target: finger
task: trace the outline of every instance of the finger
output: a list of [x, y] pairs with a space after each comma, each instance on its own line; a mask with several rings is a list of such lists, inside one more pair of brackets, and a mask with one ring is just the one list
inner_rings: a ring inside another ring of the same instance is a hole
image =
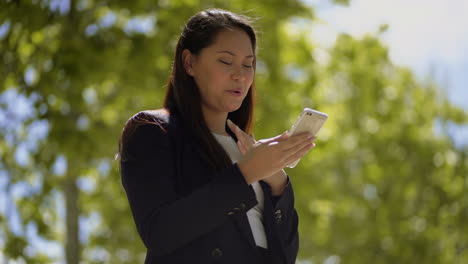
[[236, 125], [229, 119], [227, 119], [227, 123], [230, 130], [236, 135], [237, 139], [238, 139], [237, 144], [238, 147], [240, 152], [244, 155], [246, 152], [245, 147], [244, 147], [242, 138], [239, 134], [240, 128]]
[[288, 131], [286, 131], [279, 135], [272, 138], [259, 140], [258, 142], [263, 143], [264, 143], [270, 146], [274, 146], [275, 149], [277, 149], [282, 152], [286, 149], [286, 147], [282, 145], [279, 144], [282, 142], [288, 140], [289, 136], [290, 136]]
[[282, 141], [287, 140], [290, 136], [289, 132], [287, 131], [283, 132], [279, 137], [279, 140]]
[[245, 148], [242, 144], [241, 141], [237, 141], [237, 143], [239, 150], [243, 156], [244, 154], [245, 156], [246, 151], [247, 152]]
[[230, 130], [237, 136], [237, 132], [238, 134], [237, 129], [238, 127], [229, 119], [227, 119], [227, 123]]
[[246, 147], [250, 147], [256, 143], [256, 141], [251, 137], [246, 134], [245, 133], [246, 137], [244, 137], [243, 143]]
[[287, 131], [283, 132], [283, 133], [272, 138], [260, 140], [258, 141], [264, 143], [269, 143], [277, 141], [283, 141], [288, 139], [289, 135], [288, 131]]
[[299, 148], [305, 144], [311, 143], [317, 138], [306, 132], [307, 133], [303, 133], [291, 137], [287, 140], [283, 142], [282, 141], [281, 147], [283, 151], [288, 151], [292, 149], [296, 149]]
[[303, 157], [306, 154], [313, 148], [317, 145], [314, 143], [310, 143], [298, 150], [298, 151], [290, 153], [290, 156], [287, 158], [285, 163], [288, 165]]
[[284, 153], [286, 157], [294, 156], [295, 155], [300, 155], [297, 153], [301, 153], [304, 149], [309, 149], [315, 147], [315, 143], [311, 142], [307, 142], [302, 145], [298, 145], [297, 147], [293, 148], [291, 148], [283, 152]]
[[229, 127], [235, 134], [238, 139], [239, 140], [243, 143], [245, 147], [249, 147], [255, 143], [255, 140], [247, 134], [229, 119], [227, 121]]
[[244, 154], [244, 153], [242, 145], [239, 140], [238, 142], [237, 140], [237, 147], [239, 150], [239, 151], [243, 156]]
[[231, 131], [234, 132], [234, 133], [238, 139], [239, 140], [243, 139], [243, 134], [242, 136], [243, 131], [241, 131], [241, 129], [229, 119], [227, 119], [227, 123]]
[[313, 139], [307, 139], [303, 141], [301, 141], [287, 148], [284, 148], [283, 146], [283, 152], [294, 152], [298, 150], [299, 149], [301, 149], [306, 146], [311, 144], [315, 144], [314, 142], [315, 138], [311, 138]]

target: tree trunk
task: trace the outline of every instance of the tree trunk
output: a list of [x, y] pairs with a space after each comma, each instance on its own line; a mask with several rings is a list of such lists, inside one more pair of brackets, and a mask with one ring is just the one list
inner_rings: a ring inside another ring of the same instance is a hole
[[73, 177], [69, 177], [69, 178], [65, 180], [64, 188], [64, 192], [66, 203], [66, 231], [65, 229], [66, 237], [65, 251], [66, 261], [67, 264], [78, 264], [80, 259], [80, 253], [79, 230], [79, 210], [78, 203], [79, 191], [77, 187], [76, 181]]

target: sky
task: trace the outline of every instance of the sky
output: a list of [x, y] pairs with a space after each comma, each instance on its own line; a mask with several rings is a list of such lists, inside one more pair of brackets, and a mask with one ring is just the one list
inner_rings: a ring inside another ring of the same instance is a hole
[[[450, 101], [468, 111], [468, 15], [468, 0], [351, 0], [351, 6], [339, 6], [332, 4], [330, 0], [304, 0], [307, 4], [313, 5], [319, 20], [311, 31], [314, 41], [318, 41], [324, 47], [330, 47], [334, 42], [337, 32], [346, 32], [358, 37], [368, 33], [376, 33], [380, 24], [389, 24], [389, 29], [381, 38], [390, 48], [390, 55], [394, 63], [411, 68], [422, 81], [428, 76], [433, 77], [440, 86], [445, 88]], [[33, 239], [34, 249], [30, 248], [31, 251], [46, 251], [53, 256], [61, 257], [63, 253], [59, 245], [42, 240], [35, 235], [37, 229], [32, 225], [27, 228], [26, 233]], [[468, 126], [452, 128], [451, 134], [459, 144], [468, 144]], [[60, 10], [66, 11], [69, 6], [59, 4], [69, 2], [55, 0], [50, 3], [55, 3]], [[133, 21], [129, 28], [148, 26], [148, 22]], [[79, 219], [83, 227], [99, 221], [90, 219]], [[66, 170], [66, 161], [57, 163], [56, 172]], [[21, 233], [17, 224], [17, 217], [14, 213], [12, 229]], [[22, 187], [18, 186], [12, 190], [15, 196], [21, 196]], [[2, 211], [6, 210], [8, 200], [1, 199], [0, 207]], [[27, 162], [20, 151], [16, 158], [20, 162]], [[40, 135], [48, 124], [38, 124]], [[36, 148], [32, 142], [24, 145], [25, 149]], [[86, 182], [80, 182], [80, 188], [86, 192]], [[88, 229], [81, 236], [82, 241], [86, 241]], [[92, 24], [86, 33], [93, 34]], [[59, 211], [64, 205], [56, 204]], [[9, 94], [5, 94], [3, 99], [7, 101]], [[5, 183], [0, 182], [0, 187], [4, 187]], [[4, 258], [0, 251], [0, 261]], [[22, 107], [17, 107], [17, 111], [21, 111]], [[111, 16], [106, 21], [113, 21]], [[0, 114], [0, 121], [5, 118]], [[27, 103], [27, 99], [19, 101]]]
[[346, 32], [356, 36], [361, 36], [367, 33], [376, 33], [380, 24], [389, 24], [389, 29], [383, 36], [382, 40], [387, 43], [390, 48], [390, 55], [393, 61], [397, 64], [410, 67], [422, 78], [430, 73], [443, 86], [448, 88], [449, 99], [454, 103], [468, 110], [468, 15], [468, 1], [464, 0], [366, 0], [351, 0], [351, 5], [347, 7], [330, 4], [330, 0], [306, 0], [306, 2], [316, 7], [317, 14], [320, 20], [313, 32], [315, 39], [327, 47], [334, 43], [336, 32]]
[[[347, 6], [332, 4], [330, 0], [302, 0], [307, 4], [314, 7], [318, 19], [311, 33], [313, 39], [325, 48], [332, 46], [336, 38], [337, 33], [345, 32], [357, 37], [370, 33], [376, 33], [380, 25], [385, 24], [389, 26], [388, 30], [382, 35], [381, 39], [389, 48], [390, 57], [395, 64], [408, 67], [414, 72], [420, 81], [431, 78], [438, 84], [452, 103], [468, 111], [468, 14], [468, 0], [350, 0], [351, 4]], [[468, 126], [449, 125], [448, 132], [457, 146], [468, 145]]]

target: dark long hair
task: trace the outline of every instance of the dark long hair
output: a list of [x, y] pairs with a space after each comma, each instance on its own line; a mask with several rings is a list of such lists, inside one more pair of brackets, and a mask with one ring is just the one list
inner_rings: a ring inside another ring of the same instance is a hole
[[[210, 9], [198, 13], [191, 17], [184, 28], [177, 45], [172, 73], [167, 84], [167, 92], [163, 106], [171, 112], [177, 112], [182, 117], [183, 121], [189, 128], [196, 139], [200, 143], [202, 157], [216, 169], [222, 168], [231, 163], [231, 161], [224, 150], [211, 133], [205, 122], [202, 111], [201, 104], [201, 97], [197, 86], [193, 78], [186, 71], [183, 65], [182, 54], [183, 50], [187, 49], [193, 54], [197, 55], [205, 48], [211, 45], [215, 40], [217, 34], [226, 29], [240, 29], [247, 33], [251, 41], [253, 51], [255, 52], [256, 48], [256, 36], [248, 18], [228, 11], [217, 9]], [[228, 114], [228, 118], [249, 134], [251, 133], [253, 122], [254, 102], [255, 86], [253, 82], [248, 93], [239, 109]], [[227, 127], [226, 131], [231, 131]]]
[[[186, 48], [193, 54], [198, 55], [205, 48], [211, 45], [215, 41], [216, 37], [221, 31], [229, 29], [240, 29], [247, 33], [250, 39], [254, 53], [256, 52], [256, 35], [251, 23], [251, 19], [245, 16], [219, 9], [209, 9], [196, 14], [189, 19], [182, 32], [178, 41], [171, 75], [167, 83], [167, 90], [163, 106], [164, 110], [172, 114], [176, 114], [180, 117], [184, 125], [199, 144], [201, 157], [215, 170], [223, 168], [232, 163], [226, 152], [211, 133], [205, 121], [202, 110], [201, 103], [202, 102], [199, 90], [192, 76], [188, 75], [183, 65], [182, 54]], [[248, 92], [239, 109], [235, 111], [228, 113], [228, 118], [236, 124], [249, 135], [252, 132], [254, 120], [255, 92], [255, 82], [253, 82]], [[227, 126], [225, 131], [233, 135]], [[255, 59], [253, 63], [254, 71], [256, 66]]]

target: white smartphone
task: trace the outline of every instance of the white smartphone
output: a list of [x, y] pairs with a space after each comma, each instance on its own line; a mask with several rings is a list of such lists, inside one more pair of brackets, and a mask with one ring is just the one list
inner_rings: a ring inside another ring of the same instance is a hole
[[[318, 135], [317, 134], [325, 122], [328, 118], [328, 115], [324, 113], [308, 108], [304, 108], [304, 109], [289, 131], [290, 136], [304, 132], [309, 132], [314, 135]], [[299, 159], [286, 166], [293, 169], [300, 160]]]

